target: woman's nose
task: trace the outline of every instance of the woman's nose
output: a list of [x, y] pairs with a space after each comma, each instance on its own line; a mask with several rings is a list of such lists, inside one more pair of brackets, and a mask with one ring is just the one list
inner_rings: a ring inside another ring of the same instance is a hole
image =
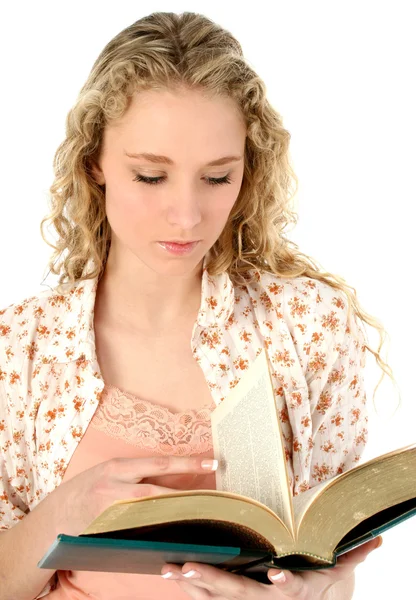
[[183, 230], [191, 230], [201, 222], [201, 212], [199, 203], [195, 198], [188, 195], [184, 195], [179, 198], [175, 198], [170, 204], [167, 212], [169, 224]]

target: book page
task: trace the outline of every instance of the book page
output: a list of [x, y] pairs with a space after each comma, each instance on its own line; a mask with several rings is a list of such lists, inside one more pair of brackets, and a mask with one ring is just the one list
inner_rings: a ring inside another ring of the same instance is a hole
[[329, 482], [328, 480], [318, 484], [292, 498], [294, 513], [294, 518], [296, 525], [296, 538], [298, 537], [299, 527], [301, 522], [309, 507], [313, 502], [317, 496], [321, 494], [324, 488], [328, 487]]
[[233, 492], [252, 498], [266, 505], [277, 514], [292, 533], [293, 531], [293, 510], [282, 436], [269, 371], [266, 353], [264, 349], [230, 394], [211, 412], [211, 417], [214, 457], [220, 462], [216, 474], [216, 490]]
[[329, 480], [309, 507], [300, 524], [297, 547], [301, 551], [306, 549], [310, 552], [323, 557], [334, 551], [339, 545], [343, 546], [367, 536], [390, 523], [389, 527], [396, 523], [404, 506], [404, 514], [416, 504], [416, 446], [405, 449], [397, 450], [357, 466]]
[[[390, 459], [406, 452], [416, 451], [416, 444], [412, 444], [384, 454], [355, 466], [344, 472], [334, 476], [325, 481], [315, 485], [311, 488], [292, 498], [295, 522], [297, 527], [296, 532], [296, 539], [297, 537], [303, 520], [311, 507], [315, 501], [319, 502], [318, 497], [323, 495], [335, 485], [340, 485], [340, 482], [346, 479], [353, 480], [359, 472], [364, 480], [374, 476], [381, 470], [386, 459]], [[389, 491], [383, 490], [381, 493], [385, 496]], [[372, 491], [367, 488], [367, 492]], [[366, 473], [365, 477], [362, 473]]]

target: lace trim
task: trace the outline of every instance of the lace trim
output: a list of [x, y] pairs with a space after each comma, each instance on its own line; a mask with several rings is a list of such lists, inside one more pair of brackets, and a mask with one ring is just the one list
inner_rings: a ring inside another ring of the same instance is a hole
[[176, 413], [167, 408], [141, 399], [114, 386], [106, 385], [102, 392], [99, 404], [90, 425], [95, 429], [101, 431], [110, 436], [141, 448], [162, 454], [177, 455], [186, 455], [206, 452], [212, 449], [212, 440], [210, 414], [216, 405], [214, 401], [198, 409], [190, 409]]

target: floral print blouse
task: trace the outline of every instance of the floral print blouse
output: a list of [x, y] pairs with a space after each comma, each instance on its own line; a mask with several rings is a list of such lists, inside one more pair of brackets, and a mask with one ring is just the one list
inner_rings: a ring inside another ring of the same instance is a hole
[[[263, 348], [268, 354], [276, 405], [281, 424], [292, 491], [294, 496], [355, 466], [359, 461], [366, 444], [368, 419], [364, 378], [366, 336], [361, 321], [353, 314], [347, 319], [347, 300], [343, 293], [320, 281], [304, 276], [292, 279], [279, 277], [265, 271], [256, 274], [254, 282], [234, 287], [227, 273], [209, 277], [205, 257], [203, 268], [200, 307], [190, 342], [195, 359], [201, 367], [216, 406], [224, 399]], [[94, 310], [98, 280], [95, 278], [66, 285], [65, 293], [59, 294], [54, 287], [0, 310], [0, 530], [11, 528], [61, 483], [68, 463], [96, 411], [104, 385], [95, 351]], [[50, 581], [38, 598], [52, 589]]]

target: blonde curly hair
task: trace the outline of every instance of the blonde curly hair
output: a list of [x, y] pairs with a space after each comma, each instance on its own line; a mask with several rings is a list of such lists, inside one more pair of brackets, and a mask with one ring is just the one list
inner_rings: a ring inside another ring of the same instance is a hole
[[[105, 213], [105, 189], [94, 180], [91, 167], [100, 155], [104, 127], [107, 123], [122, 117], [135, 93], [146, 90], [183, 88], [233, 98], [240, 108], [247, 127], [244, 175], [239, 195], [221, 235], [210, 251], [212, 258], [207, 270], [212, 276], [226, 270], [234, 284], [246, 284], [254, 271], [265, 270], [286, 279], [304, 276], [326, 283], [345, 294], [348, 302], [348, 316], [353, 311], [361, 320], [379, 331], [379, 346], [375, 351], [366, 343], [365, 348], [372, 353], [383, 372], [372, 397], [386, 374], [395, 382], [390, 366], [381, 358], [380, 352], [387, 334], [380, 321], [365, 312], [357, 300], [356, 291], [339, 276], [326, 272], [308, 256], [299, 251], [297, 244], [287, 239], [284, 230], [291, 224], [296, 225], [298, 218], [292, 204], [298, 189], [298, 180], [291, 165], [289, 151], [290, 133], [283, 127], [282, 118], [267, 100], [265, 84], [244, 58], [241, 45], [232, 34], [202, 14], [190, 13], [155, 12], [135, 22], [116, 35], [102, 50], [66, 119], [66, 137], [56, 151], [53, 164], [55, 179], [50, 188], [50, 214], [41, 221], [41, 236], [54, 250], [48, 266], [51, 273], [59, 275], [58, 290], [62, 293], [62, 284], [102, 276], [111, 242], [111, 230]], [[44, 226], [50, 220], [59, 237], [51, 244], [44, 235]]]

